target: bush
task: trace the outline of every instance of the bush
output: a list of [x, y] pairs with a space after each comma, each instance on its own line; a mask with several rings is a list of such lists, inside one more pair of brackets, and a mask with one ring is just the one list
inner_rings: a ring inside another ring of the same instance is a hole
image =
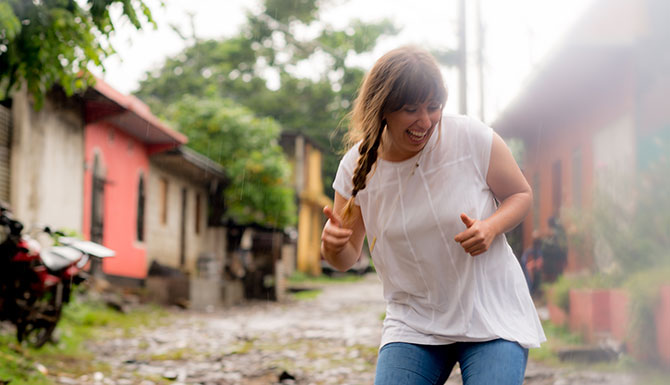
[[659, 363], [658, 353], [655, 348], [657, 341], [655, 318], [655, 314], [660, 298], [660, 289], [662, 285], [670, 283], [670, 266], [662, 269], [651, 269], [634, 274], [627, 279], [624, 286], [630, 297], [630, 305], [629, 338], [631, 345], [637, 356], [651, 363]]

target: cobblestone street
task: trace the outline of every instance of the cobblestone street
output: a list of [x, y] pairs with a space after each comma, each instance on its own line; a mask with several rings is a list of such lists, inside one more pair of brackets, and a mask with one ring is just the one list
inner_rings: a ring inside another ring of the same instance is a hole
[[[322, 285], [323, 292], [314, 299], [282, 302], [255, 302], [207, 314], [174, 310], [163, 326], [150, 330], [144, 330], [131, 338], [121, 337], [109, 338], [90, 346], [96, 356], [95, 360], [110, 366], [109, 374], [91, 373], [77, 378], [55, 377], [55, 382], [65, 384], [238, 384], [372, 384], [382, 317], [384, 309], [380, 285], [375, 275], [369, 275], [359, 282]], [[531, 362], [527, 368], [526, 384], [584, 385], [597, 384], [625, 385], [634, 383], [633, 379], [623, 374], [547, 367]], [[461, 384], [460, 377], [456, 368], [447, 384]]]

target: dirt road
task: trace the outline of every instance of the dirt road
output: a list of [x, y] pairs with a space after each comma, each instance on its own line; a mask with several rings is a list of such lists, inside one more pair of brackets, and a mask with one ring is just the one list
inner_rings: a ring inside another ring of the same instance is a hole
[[[359, 282], [329, 284], [321, 287], [322, 292], [312, 299], [281, 303], [269, 302], [256, 302], [208, 313], [172, 311], [161, 327], [143, 330], [131, 337], [121, 336], [90, 344], [98, 360], [110, 369], [103, 372], [91, 373], [77, 378], [55, 377], [55, 383], [72, 384], [142, 384], [299, 384], [373, 384], [374, 371], [384, 307], [379, 281], [375, 275], [369, 275]], [[534, 385], [605, 384], [629, 385], [634, 383], [631, 378], [620, 373], [611, 374], [587, 370], [548, 367], [530, 362], [527, 370], [526, 383]], [[458, 368], [455, 368], [447, 384], [461, 384]]]

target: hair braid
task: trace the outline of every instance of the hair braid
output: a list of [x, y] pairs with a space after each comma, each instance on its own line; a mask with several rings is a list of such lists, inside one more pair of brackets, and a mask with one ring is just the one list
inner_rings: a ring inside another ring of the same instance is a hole
[[369, 140], [364, 141], [359, 148], [360, 157], [358, 159], [358, 163], [353, 175], [352, 179], [354, 187], [353, 186], [352, 196], [355, 197], [359, 191], [364, 189], [366, 187], [367, 177], [376, 161], [378, 154], [378, 149], [380, 144], [385, 122], [382, 122], [381, 126], [375, 136]]
[[352, 215], [351, 211], [354, 203], [354, 199], [358, 192], [362, 190], [366, 187], [367, 177], [372, 169], [377, 160], [379, 147], [381, 143], [381, 139], [386, 123], [384, 119], [381, 123], [376, 134], [373, 138], [368, 138], [362, 142], [359, 148], [359, 156], [356, 169], [355, 170], [352, 178], [353, 184], [352, 195], [345, 206], [343, 213], [343, 219], [345, 226], [352, 219]]

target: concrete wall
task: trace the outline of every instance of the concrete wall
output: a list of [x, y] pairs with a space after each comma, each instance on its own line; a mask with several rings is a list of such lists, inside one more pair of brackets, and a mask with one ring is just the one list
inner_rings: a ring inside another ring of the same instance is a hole
[[[176, 176], [152, 164], [147, 191], [146, 206], [146, 237], [148, 263], [155, 260], [162, 264], [177, 268], [183, 268], [180, 264], [182, 209], [182, 190], [186, 188], [185, 233], [185, 254], [186, 260], [183, 269], [195, 275], [197, 258], [203, 253], [211, 253], [215, 258], [219, 266], [223, 266], [225, 254], [226, 240], [225, 227], [207, 227], [207, 192], [205, 188], [181, 177]], [[166, 222], [163, 224], [162, 187], [163, 180], [167, 181]], [[196, 233], [196, 195], [200, 195], [199, 233]]]
[[11, 154], [11, 182], [10, 203], [16, 216], [27, 226], [34, 224], [48, 225], [54, 228], [61, 228], [82, 231], [83, 187], [84, 169], [84, 130], [81, 107], [77, 104], [56, 93], [48, 95], [40, 112], [33, 109], [33, 103], [24, 90], [14, 95], [12, 107], [13, 131]]

